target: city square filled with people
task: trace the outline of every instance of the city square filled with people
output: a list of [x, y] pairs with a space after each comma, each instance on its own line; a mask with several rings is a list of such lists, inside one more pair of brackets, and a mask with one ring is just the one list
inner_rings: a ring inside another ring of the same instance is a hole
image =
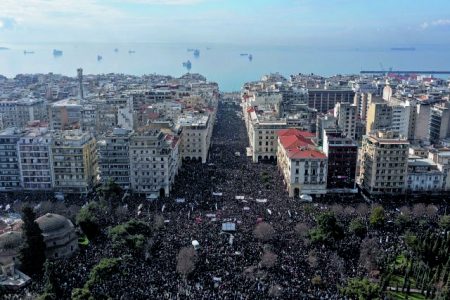
[[[408, 210], [411, 215], [436, 221], [447, 206], [440, 204], [384, 204], [388, 222], [381, 228], [369, 228], [365, 237], [357, 236], [346, 229], [351, 220], [359, 218], [367, 224], [373, 204], [367, 202], [360, 195], [326, 195], [309, 204], [288, 196], [276, 164], [269, 162], [253, 163], [246, 154], [247, 136], [239, 105], [233, 102], [220, 101], [207, 163], [184, 161], [170, 196], [154, 201], [127, 194], [107, 201], [101, 219], [101, 232], [71, 258], [54, 261], [54, 277], [61, 299], [70, 299], [75, 288], [82, 288], [89, 279], [90, 271], [104, 258], [116, 258], [120, 261], [117, 270], [89, 288], [93, 299], [263, 299], [268, 298], [291, 299], [344, 299], [339, 289], [351, 278], [359, 277], [379, 279], [384, 265], [377, 260], [383, 259], [405, 247], [402, 237], [397, 233], [393, 221], [400, 212]], [[26, 204], [34, 206], [37, 213], [54, 212], [64, 214], [73, 221], [78, 210], [88, 202], [100, 201], [100, 193], [93, 193], [83, 197], [66, 198], [64, 203], [54, 202], [42, 207], [47, 195], [3, 195], [3, 205], [10, 203], [13, 210]], [[153, 231], [142, 250], [134, 251], [125, 247], [117, 248], [108, 236], [109, 228], [132, 219], [137, 219], [152, 225]], [[333, 243], [312, 243], [309, 232], [317, 225], [318, 216], [326, 212], [332, 212], [345, 230], [344, 236]], [[44, 275], [33, 279], [30, 285], [18, 291], [5, 293], [5, 299], [32, 299], [43, 292], [45, 283]], [[231, 228], [224, 230], [224, 223], [232, 224]], [[184, 248], [188, 254], [183, 258], [180, 253]]]

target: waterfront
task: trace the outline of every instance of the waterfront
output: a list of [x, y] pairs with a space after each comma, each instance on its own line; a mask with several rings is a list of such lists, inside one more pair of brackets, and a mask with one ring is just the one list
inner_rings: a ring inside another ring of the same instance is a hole
[[[113, 73], [122, 73], [136, 75], [155, 73], [179, 76], [188, 71], [181, 64], [189, 59], [192, 63], [191, 72], [204, 74], [208, 79], [219, 83], [222, 91], [232, 91], [239, 90], [244, 82], [257, 80], [264, 74], [271, 72], [279, 72], [285, 76], [298, 73], [314, 73], [326, 76], [337, 74], [357, 73], [362, 70], [397, 69], [407, 70], [412, 69], [437, 70], [450, 69], [450, 52], [444, 47], [417, 47], [416, 51], [392, 51], [387, 47], [365, 49], [356, 47], [340, 48], [324, 48], [316, 49], [311, 46], [261, 46], [212, 44], [134, 43], [130, 44], [118, 43], [73, 43], [69, 44], [28, 44], [0, 45], [11, 49], [0, 51], [0, 74], [11, 78], [20, 73], [46, 73], [51, 72], [75, 77], [77, 67], [82, 67], [87, 74]], [[200, 49], [200, 56], [196, 59], [192, 52], [187, 52], [188, 48]], [[53, 49], [63, 50], [63, 55], [57, 58], [52, 55]], [[251, 61], [240, 53], [248, 53], [254, 55]], [[24, 50], [34, 51], [34, 54], [24, 54]], [[97, 62], [97, 55], [101, 55], [103, 59]], [[130, 49], [136, 53], [129, 53]]]

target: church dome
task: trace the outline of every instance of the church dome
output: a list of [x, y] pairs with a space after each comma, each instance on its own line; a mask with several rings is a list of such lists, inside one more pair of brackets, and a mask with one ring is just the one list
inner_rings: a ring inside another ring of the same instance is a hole
[[23, 241], [22, 234], [21, 232], [14, 231], [10, 231], [0, 235], [0, 252], [6, 250], [17, 249], [22, 245]]
[[48, 213], [36, 219], [36, 221], [38, 224], [43, 233], [47, 233], [61, 230], [65, 229], [69, 229], [73, 226], [69, 220], [65, 217], [57, 214]]

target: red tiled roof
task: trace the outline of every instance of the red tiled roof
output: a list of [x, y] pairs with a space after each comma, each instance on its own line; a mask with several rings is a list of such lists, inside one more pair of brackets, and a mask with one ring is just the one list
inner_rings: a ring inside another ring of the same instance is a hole
[[288, 150], [288, 154], [289, 158], [293, 159], [308, 158], [326, 159], [327, 158], [325, 154], [317, 150], [313, 150], [311, 149], [305, 150], [297, 148], [290, 150]]
[[279, 130], [278, 133], [279, 139], [282, 146], [286, 151], [289, 158], [293, 159], [308, 158], [312, 158], [323, 159], [327, 158], [325, 154], [315, 148], [311, 139], [315, 135], [312, 133], [290, 128], [292, 129], [287, 129]]
[[288, 135], [300, 136], [306, 138], [311, 138], [315, 136], [315, 134], [307, 131], [302, 131], [294, 128], [291, 128], [287, 129], [282, 129], [277, 132], [278, 136], [290, 136]]

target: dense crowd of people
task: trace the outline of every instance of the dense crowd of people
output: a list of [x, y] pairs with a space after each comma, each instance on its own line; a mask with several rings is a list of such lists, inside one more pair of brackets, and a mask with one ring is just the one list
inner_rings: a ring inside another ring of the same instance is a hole
[[[119, 272], [107, 280], [94, 286], [90, 292], [94, 295], [106, 295], [115, 299], [260, 299], [274, 297], [285, 299], [341, 299], [338, 286], [344, 285], [348, 278], [367, 274], [360, 262], [360, 241], [354, 236], [346, 236], [337, 247], [327, 247], [310, 243], [307, 237], [307, 231], [315, 226], [317, 214], [324, 211], [332, 211], [345, 223], [358, 216], [367, 216], [370, 211], [369, 206], [359, 196], [353, 196], [325, 199], [319, 203], [309, 204], [302, 203], [297, 199], [289, 198], [276, 164], [270, 162], [255, 164], [246, 156], [247, 136], [239, 105], [221, 101], [214, 129], [208, 162], [204, 164], [197, 162], [184, 162], [169, 197], [152, 202], [131, 196], [120, 201], [114, 211], [121, 207], [121, 221], [133, 218], [148, 220], [159, 214], [164, 220], [164, 226], [152, 238], [147, 255], [123, 258]], [[123, 257], [127, 250], [113, 248], [107, 236], [103, 235], [69, 259], [57, 261], [55, 270], [59, 289], [65, 298], [70, 298], [73, 289], [82, 287], [88, 279], [90, 270], [104, 257]], [[194, 271], [188, 274], [180, 274], [177, 270], [177, 256], [181, 248], [191, 247], [194, 240], [199, 242]], [[393, 251], [402, 244], [398, 235], [390, 228], [369, 233], [383, 252]], [[42, 292], [43, 280], [35, 279], [31, 285], [16, 294], [9, 294], [10, 299], [31, 297]], [[268, 223], [274, 230], [273, 236], [266, 239], [257, 238], [254, 233], [255, 227], [262, 223]], [[112, 212], [104, 214], [108, 224], [115, 225], [119, 222], [116, 213]], [[221, 225], [225, 222], [235, 223], [235, 230], [224, 232]], [[65, 199], [78, 206], [84, 205], [87, 198]], [[272, 259], [269, 264], [265, 259], [265, 253], [271, 253]], [[437, 211], [443, 208], [435, 206]], [[394, 205], [390, 211], [395, 212]]]

